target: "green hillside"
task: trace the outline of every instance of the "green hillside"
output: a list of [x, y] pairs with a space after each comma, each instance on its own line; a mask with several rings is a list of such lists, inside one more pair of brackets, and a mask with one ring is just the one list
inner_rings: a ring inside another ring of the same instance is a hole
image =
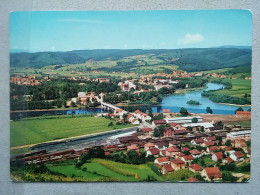
[[82, 50], [63, 52], [48, 52], [26, 53], [27, 52], [19, 53], [10, 53], [10, 64], [12, 68], [41, 68], [48, 65], [75, 64], [83, 64], [89, 61], [115, 61], [117, 62], [116, 66], [111, 67], [111, 66], [99, 68], [100, 70], [109, 72], [114, 71], [124, 71], [128, 72], [133, 68], [145, 66], [166, 65], [177, 65], [180, 69], [188, 71], [201, 71], [232, 67], [245, 66], [250, 66], [252, 59], [252, 52], [250, 48], [193, 48], [189, 49], [176, 49], [168, 50], [164, 49], [146, 50], [137, 49], [123, 50], [116, 49], [100, 50]]

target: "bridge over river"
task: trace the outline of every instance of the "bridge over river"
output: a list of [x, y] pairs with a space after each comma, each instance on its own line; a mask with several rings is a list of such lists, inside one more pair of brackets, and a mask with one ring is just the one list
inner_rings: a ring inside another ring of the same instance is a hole
[[111, 104], [104, 102], [100, 102], [101, 104], [101, 108], [104, 109], [109, 109], [107, 110], [111, 109], [116, 110], [116, 109], [120, 109], [120, 108]]

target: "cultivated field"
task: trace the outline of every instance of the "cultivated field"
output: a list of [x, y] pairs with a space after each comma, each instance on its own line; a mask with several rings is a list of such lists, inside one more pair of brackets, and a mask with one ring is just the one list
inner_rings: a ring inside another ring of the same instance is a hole
[[232, 83], [232, 87], [231, 89], [227, 89], [219, 90], [213, 93], [216, 93], [214, 94], [227, 95], [237, 97], [244, 97], [245, 94], [251, 95], [251, 80], [237, 79], [223, 79], [222, 81], [226, 82], [230, 82]]
[[[31, 120], [11, 121], [10, 126], [11, 131], [10, 132], [10, 137], [11, 147], [39, 143], [58, 139], [89, 134], [93, 133], [97, 133], [111, 130], [125, 128], [133, 125], [116, 125], [114, 120], [107, 119], [103, 118], [87, 117], [76, 117], [74, 118], [69, 118], [39, 119]], [[115, 125], [108, 127], [108, 125], [112, 121]]]
[[48, 163], [47, 167], [51, 170], [63, 174], [68, 177], [74, 177], [91, 180], [95, 181], [99, 180], [120, 181], [142, 181], [147, 180], [148, 176], [153, 178], [158, 181], [162, 181], [163, 179], [152, 171], [148, 164], [136, 165], [126, 164], [112, 161], [103, 159], [92, 159], [89, 163], [85, 163], [80, 169], [75, 168], [75, 165], [60, 165], [56, 166]]

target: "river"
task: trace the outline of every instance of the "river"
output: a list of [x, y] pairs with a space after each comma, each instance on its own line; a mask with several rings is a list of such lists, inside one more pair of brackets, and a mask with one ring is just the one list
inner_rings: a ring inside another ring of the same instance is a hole
[[[250, 108], [250, 106], [236, 106], [216, 103], [212, 101], [205, 97], [202, 97], [201, 94], [204, 90], [199, 90], [197, 91], [189, 91], [186, 93], [176, 94], [164, 97], [161, 106], [152, 106], [153, 112], [161, 112], [165, 109], [170, 109], [171, 112], [179, 112], [182, 107], [186, 108], [189, 112], [194, 113], [206, 113], [206, 107], [210, 107], [213, 111], [213, 114], [233, 114], [237, 108], [242, 107], [246, 110]], [[45, 114], [52, 115], [60, 115], [81, 114], [92, 114], [104, 112], [101, 108], [89, 108], [85, 109], [63, 110], [36, 111], [20, 112], [11, 112], [11, 118], [12, 120], [16, 114], [20, 118], [38, 116], [47, 115]], [[207, 86], [205, 90], [217, 90], [225, 87], [221, 84], [211, 83], [207, 83]], [[199, 101], [201, 105], [190, 105], [186, 103], [191, 100]]]
[[[164, 97], [161, 106], [159, 106], [153, 107], [153, 112], [162, 112], [162, 109], [170, 109], [172, 113], [173, 112], [179, 112], [182, 106], [192, 113], [206, 113], [206, 107], [210, 107], [213, 111], [213, 114], [234, 114], [234, 112], [237, 108], [241, 107], [245, 110], [249, 110], [250, 106], [236, 106], [224, 104], [221, 104], [213, 102], [207, 98], [201, 95], [204, 90], [200, 90], [196, 91], [190, 91], [186, 93], [176, 94], [170, 96]], [[207, 83], [206, 91], [211, 90], [217, 90], [225, 87], [221, 84], [212, 83]], [[190, 105], [186, 102], [190, 100], [194, 100], [197, 101], [202, 105]]]

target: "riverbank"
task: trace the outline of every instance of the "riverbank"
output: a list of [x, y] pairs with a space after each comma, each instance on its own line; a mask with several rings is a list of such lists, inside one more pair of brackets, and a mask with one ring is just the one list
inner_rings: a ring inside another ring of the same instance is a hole
[[247, 107], [251, 107], [252, 106], [247, 104], [243, 105], [236, 104], [224, 103], [217, 103], [220, 104], [234, 106]]

